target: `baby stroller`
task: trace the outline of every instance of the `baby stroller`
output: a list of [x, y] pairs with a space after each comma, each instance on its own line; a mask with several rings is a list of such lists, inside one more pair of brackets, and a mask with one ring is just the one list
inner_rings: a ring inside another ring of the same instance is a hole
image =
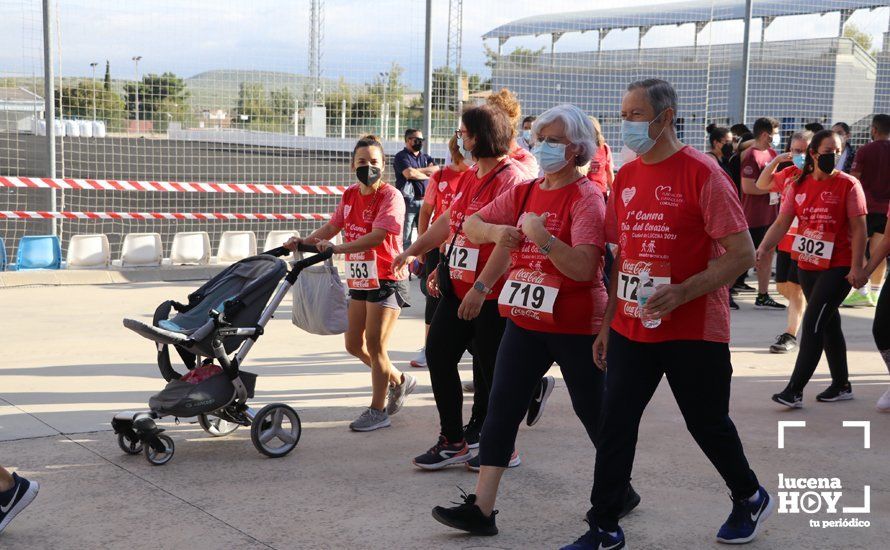
[[[120, 447], [126, 453], [135, 455], [143, 452], [152, 465], [164, 465], [173, 458], [174, 442], [154, 421], [166, 416], [181, 418], [195, 417], [206, 432], [215, 437], [228, 435], [241, 426], [250, 427], [252, 441], [258, 452], [273, 458], [285, 456], [296, 447], [301, 435], [301, 420], [294, 408], [282, 403], [269, 404], [257, 412], [247, 405], [247, 400], [253, 397], [256, 375], [240, 370], [245, 358], [303, 269], [331, 258], [331, 249], [294, 262], [292, 268], [281, 258], [290, 254], [290, 250], [280, 247], [231, 265], [188, 296], [188, 304], [166, 301], [156, 309], [151, 326], [135, 319], [123, 319], [124, 326], [156, 343], [158, 367], [167, 384], [163, 390], [149, 399], [149, 411], [128, 411], [117, 414], [111, 422]], [[184, 376], [172, 368], [168, 346], [174, 346], [190, 373]], [[314, 246], [300, 245], [300, 252], [318, 252]], [[168, 320], [172, 308], [178, 313]]]

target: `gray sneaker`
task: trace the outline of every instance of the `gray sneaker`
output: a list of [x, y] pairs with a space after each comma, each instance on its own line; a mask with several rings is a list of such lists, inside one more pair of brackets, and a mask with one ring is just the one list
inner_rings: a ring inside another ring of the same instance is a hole
[[416, 378], [407, 374], [403, 374], [404, 380], [397, 386], [390, 385], [389, 387], [386, 411], [389, 415], [394, 415], [399, 412], [403, 405], [407, 396], [415, 390], [417, 383]]
[[354, 421], [349, 426], [351, 430], [361, 432], [366, 432], [375, 430], [381, 428], [389, 427], [391, 423], [386, 411], [380, 411], [369, 407]]

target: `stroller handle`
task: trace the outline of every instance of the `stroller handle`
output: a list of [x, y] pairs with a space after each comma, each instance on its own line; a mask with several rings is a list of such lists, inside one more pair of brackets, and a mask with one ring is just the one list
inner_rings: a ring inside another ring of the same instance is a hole
[[[270, 255], [276, 257], [282, 257], [290, 255], [293, 251], [283, 246], [282, 246], [260, 253], [264, 255]], [[297, 244], [297, 251], [309, 253], [318, 253], [318, 248], [314, 245], [310, 245], [302, 243]], [[323, 254], [329, 253], [326, 250]], [[326, 259], [331, 256], [329, 254], [325, 259]]]

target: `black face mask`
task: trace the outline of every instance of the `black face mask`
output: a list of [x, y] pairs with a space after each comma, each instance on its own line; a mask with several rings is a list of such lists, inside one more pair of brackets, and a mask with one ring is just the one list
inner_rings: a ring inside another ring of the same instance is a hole
[[358, 180], [363, 184], [369, 186], [373, 185], [379, 181], [382, 176], [382, 172], [379, 167], [368, 165], [363, 166], [356, 167], [355, 173]]
[[721, 151], [724, 159], [729, 159], [732, 155], [734, 151], [733, 146], [731, 143], [727, 143], [722, 146]]
[[423, 140], [421, 139], [416, 139], [412, 142], [411, 149], [415, 152], [419, 152], [422, 150], [423, 144]]
[[819, 169], [823, 172], [827, 174], [831, 174], [835, 168], [839, 156], [835, 153], [827, 153], [819, 155], [817, 162]]

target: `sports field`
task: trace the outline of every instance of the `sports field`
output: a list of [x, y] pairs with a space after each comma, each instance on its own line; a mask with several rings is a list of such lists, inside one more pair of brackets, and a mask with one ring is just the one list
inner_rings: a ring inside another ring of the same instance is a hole
[[[458, 500], [458, 486], [472, 491], [475, 476], [462, 468], [423, 473], [411, 465], [411, 458], [435, 443], [437, 418], [427, 373], [415, 370], [420, 388], [387, 429], [361, 435], [346, 428], [369, 399], [369, 373], [344, 351], [340, 336], [310, 336], [290, 325], [290, 299], [286, 299], [244, 367], [258, 374], [256, 405], [279, 400], [293, 405], [302, 417], [304, 432], [295, 452], [282, 459], [267, 459], [256, 452], [243, 428], [227, 438], [209, 438], [197, 424], [165, 424], [176, 443], [175, 458], [163, 467], [151, 467], [143, 456], [125, 456], [119, 449], [108, 423], [117, 411], [144, 408], [148, 397], [163, 387], [151, 344], [120, 326], [125, 314], [145, 319], [163, 299], [183, 298], [198, 282], [0, 289], [4, 313], [0, 318], [5, 358], [0, 367], [0, 462], [41, 483], [40, 497], [3, 534], [2, 549], [75, 548], [340, 548], [555, 548], [582, 534], [595, 454], [574, 414], [557, 368], [558, 385], [538, 426], [521, 429], [517, 445], [524, 464], [508, 473], [498, 502], [500, 535], [486, 540], [453, 533], [429, 517], [432, 506]], [[842, 310], [856, 400], [833, 404], [816, 404], [814, 396], [828, 381], [824, 364], [808, 387], [803, 410], [781, 411], [768, 397], [784, 385], [795, 357], [771, 355], [765, 349], [785, 321], [783, 312], [753, 311], [751, 299], [741, 298], [741, 311], [733, 312], [734, 381], [731, 411], [752, 465], [766, 488], [775, 495], [781, 475], [796, 478], [838, 478], [843, 488], [836, 513], [775, 514], [751, 548], [884, 548], [890, 523], [889, 415], [878, 413], [873, 404], [886, 388], [889, 379], [870, 338], [871, 309]], [[716, 530], [731, 509], [724, 485], [687, 433], [666, 383], [662, 384], [643, 419], [633, 478], [643, 503], [623, 524], [631, 548], [711, 548]], [[406, 370], [424, 334], [420, 306], [406, 310], [391, 344], [393, 361]], [[808, 427], [787, 429], [785, 449], [777, 449], [777, 421], [804, 420]], [[820, 522], [855, 518], [870, 522], [870, 528], [822, 527]], [[840, 506], [862, 507], [864, 485], [870, 485], [870, 513], [842, 514]], [[870, 421], [870, 449], [863, 449], [863, 429], [841, 427], [849, 420]], [[464, 380], [470, 377], [468, 361], [462, 368]], [[413, 287], [415, 306], [422, 300]]]

